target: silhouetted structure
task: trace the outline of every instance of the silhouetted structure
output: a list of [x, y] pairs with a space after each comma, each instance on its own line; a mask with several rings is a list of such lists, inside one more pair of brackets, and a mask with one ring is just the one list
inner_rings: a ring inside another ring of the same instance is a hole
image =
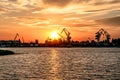
[[58, 46], [62, 47], [69, 46], [67, 47], [71, 46], [71, 39], [70, 32], [65, 28], [63, 28], [61, 32], [62, 33], [56, 33], [58, 34], [60, 38], [58, 39], [52, 39], [48, 37], [48, 38], [45, 42], [46, 46], [54, 46], [52, 47], [56, 46], [54, 47]]
[[112, 46], [115, 47], [120, 47], [120, 38], [116, 39], [112, 39]]
[[[15, 35], [14, 40], [1, 40], [0, 43], [0, 47], [120, 47], [120, 38], [116, 39], [112, 39], [110, 43], [110, 34], [108, 32], [101, 28], [96, 34], [95, 32], [95, 40], [91, 40], [92, 39], [88, 38], [90, 40], [85, 41], [80, 41], [82, 42], [78, 41], [75, 41], [71, 40], [70, 32], [65, 28], [63, 28], [63, 29], [60, 34], [59, 32], [58, 34], [60, 38], [58, 39], [52, 39], [48, 37], [48, 39], [44, 42], [46, 43], [39, 43], [39, 41], [37, 40], [30, 42], [24, 42], [24, 39], [22, 38], [23, 41], [21, 41], [18, 33]], [[105, 36], [105, 39], [103, 40], [101, 40], [101, 36]]]
[[109, 33], [105, 30], [101, 28], [98, 32], [96, 32], [95, 38], [99, 43], [100, 41], [100, 39], [102, 35], [106, 37], [105, 42], [109, 43], [110, 41], [110, 37]]
[[12, 40], [1, 40], [0, 43], [0, 47], [20, 47], [21, 42], [19, 41], [21, 40], [14, 40], [16, 41]]

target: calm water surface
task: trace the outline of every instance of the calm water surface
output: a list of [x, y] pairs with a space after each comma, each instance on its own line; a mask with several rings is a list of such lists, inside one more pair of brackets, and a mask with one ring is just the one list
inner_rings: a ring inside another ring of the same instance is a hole
[[11, 50], [17, 53], [13, 55], [1, 56], [0, 57], [0, 79], [19, 80], [120, 80], [120, 48], [1, 48], [4, 49]]

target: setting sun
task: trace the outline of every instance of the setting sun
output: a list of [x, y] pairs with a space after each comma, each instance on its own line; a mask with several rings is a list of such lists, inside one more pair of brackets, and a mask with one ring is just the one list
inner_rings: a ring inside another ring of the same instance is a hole
[[56, 32], [52, 32], [51, 35], [52, 40], [53, 39], [57, 39], [58, 37], [58, 33]]

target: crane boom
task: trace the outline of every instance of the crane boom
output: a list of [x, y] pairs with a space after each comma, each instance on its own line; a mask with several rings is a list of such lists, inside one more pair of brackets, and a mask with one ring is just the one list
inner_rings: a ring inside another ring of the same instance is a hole
[[66, 36], [67, 35], [71, 33], [65, 28], [64, 27], [61, 33], [65, 32]]
[[65, 39], [61, 34], [57, 33], [63, 40], [64, 42], [65, 40]]
[[71, 35], [70, 37], [70, 33], [66, 28], [62, 28], [64, 29], [61, 31], [61, 35], [63, 32], [65, 33], [67, 42], [70, 43]]
[[14, 38], [14, 42], [17, 38], [18, 36], [19, 38], [19, 34], [17, 33]]

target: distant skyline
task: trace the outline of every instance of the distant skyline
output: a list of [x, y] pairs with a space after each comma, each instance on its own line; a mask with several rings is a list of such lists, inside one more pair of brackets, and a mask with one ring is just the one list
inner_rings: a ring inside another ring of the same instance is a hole
[[72, 39], [75, 40], [81, 41], [84, 40], [88, 40], [88, 36], [89, 37], [92, 39], [94, 39], [95, 34], [100, 28], [104, 28], [110, 34], [112, 38], [120, 38], [120, 0], [0, 0], [0, 40], [9, 40], [14, 39], [16, 33], [19, 33], [20, 37], [23, 37], [25, 41], [29, 41], [37, 39], [41, 42], [44, 42], [51, 33], [51, 32], [56, 31], [60, 32], [64, 27], [68, 29], [71, 33]]

